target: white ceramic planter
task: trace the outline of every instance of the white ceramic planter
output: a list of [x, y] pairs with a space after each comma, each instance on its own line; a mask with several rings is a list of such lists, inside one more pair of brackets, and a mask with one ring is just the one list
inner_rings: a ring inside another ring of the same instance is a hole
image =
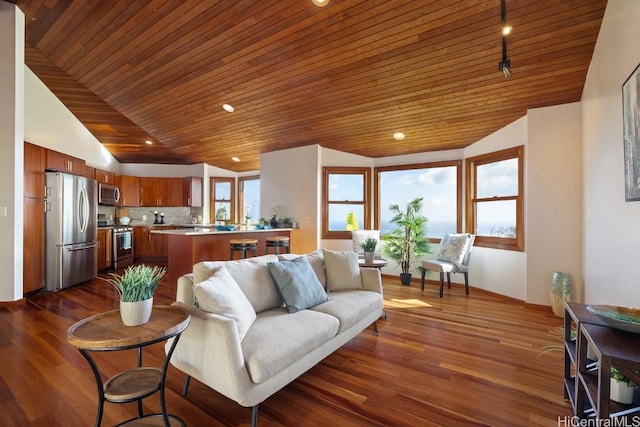
[[153, 297], [149, 299], [141, 301], [130, 302], [120, 301], [120, 312], [122, 320], [125, 326], [139, 326], [149, 321], [153, 305]]
[[366, 263], [371, 263], [373, 262], [375, 253], [373, 252], [364, 252], [364, 259]]
[[623, 404], [629, 404], [633, 402], [633, 395], [635, 387], [629, 385], [624, 382], [615, 380], [614, 378], [610, 378], [610, 399]]

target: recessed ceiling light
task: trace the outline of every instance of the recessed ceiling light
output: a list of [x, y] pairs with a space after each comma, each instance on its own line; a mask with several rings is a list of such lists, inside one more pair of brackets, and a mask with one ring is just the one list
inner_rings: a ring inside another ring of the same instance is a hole
[[504, 24], [501, 31], [503, 36], [506, 36], [510, 34], [512, 30], [512, 26], [508, 24]]
[[322, 7], [326, 6], [329, 2], [329, 0], [312, 0], [312, 3], [317, 6]]
[[231, 158], [234, 162], [240, 162], [240, 159], [237, 157], [235, 156]]
[[229, 112], [233, 112], [235, 111], [234, 107], [229, 104], [223, 104], [222, 107], [225, 111]]
[[397, 140], [403, 140], [405, 138], [405, 134], [401, 132], [396, 132], [393, 134], [393, 138]]
[[147, 140], [144, 142], [149, 145], [150, 145], [154, 144], [151, 142], [153, 141]]

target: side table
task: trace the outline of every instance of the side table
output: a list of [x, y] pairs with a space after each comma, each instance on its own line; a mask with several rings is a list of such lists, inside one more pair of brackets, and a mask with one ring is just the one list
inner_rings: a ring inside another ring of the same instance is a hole
[[371, 262], [366, 262], [363, 258], [359, 258], [358, 261], [359, 267], [367, 267], [372, 268], [370, 267], [381, 269], [381, 268], [386, 266], [388, 262], [384, 259], [375, 259]]
[[[387, 261], [386, 259], [377, 258], [375, 259], [371, 262], [367, 262], [363, 259], [365, 258], [360, 258], [359, 257], [358, 262], [359, 267], [374, 268], [381, 270], [381, 268], [386, 266], [388, 262]], [[386, 320], [387, 319], [387, 315], [386, 310], [383, 309], [381, 316], [381, 318], [385, 319]]]
[[[123, 324], [118, 310], [98, 314], [80, 321], [70, 327], [67, 333], [68, 342], [76, 347], [89, 364], [96, 380], [98, 399], [98, 411], [96, 417], [96, 427], [101, 426], [104, 402], [125, 403], [138, 401], [138, 417], [122, 422], [119, 426], [148, 425], [163, 425], [167, 427], [174, 425], [186, 426], [179, 417], [167, 414], [165, 399], [165, 380], [170, 359], [181, 334], [189, 326], [190, 316], [188, 311], [182, 308], [171, 306], [154, 306], [150, 320], [143, 325], [131, 327]], [[138, 366], [120, 373], [104, 382], [96, 364], [91, 355], [95, 351], [118, 351], [130, 349], [138, 349]], [[166, 340], [175, 337], [161, 369], [152, 367], [142, 367], [142, 347]], [[152, 395], [160, 391], [161, 414], [144, 415], [142, 409], [142, 399]]]

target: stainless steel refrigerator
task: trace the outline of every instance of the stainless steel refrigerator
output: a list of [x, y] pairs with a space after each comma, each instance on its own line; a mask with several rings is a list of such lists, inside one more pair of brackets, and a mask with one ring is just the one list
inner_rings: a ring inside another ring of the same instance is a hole
[[46, 172], [46, 179], [46, 285], [46, 289], [50, 291], [57, 291], [97, 277], [97, 182], [93, 179], [57, 172]]

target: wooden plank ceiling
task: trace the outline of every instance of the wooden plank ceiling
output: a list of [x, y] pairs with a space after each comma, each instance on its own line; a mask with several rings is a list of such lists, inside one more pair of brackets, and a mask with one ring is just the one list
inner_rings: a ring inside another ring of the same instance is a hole
[[[514, 27], [507, 46], [513, 74], [506, 79], [497, 67], [501, 59], [500, 0], [331, 0], [326, 7], [317, 7], [308, 0], [149, 0], [15, 0], [26, 19], [26, 64], [52, 90], [120, 162], [146, 162], [189, 164], [201, 162], [239, 172], [259, 169], [260, 153], [312, 144], [370, 157], [377, 157], [465, 147], [525, 115], [527, 109], [579, 101], [607, 0], [506, 0], [507, 19]], [[398, 130], [407, 134], [403, 141], [395, 141], [391, 135]], [[232, 114], [221, 109], [224, 102], [236, 107]]]

